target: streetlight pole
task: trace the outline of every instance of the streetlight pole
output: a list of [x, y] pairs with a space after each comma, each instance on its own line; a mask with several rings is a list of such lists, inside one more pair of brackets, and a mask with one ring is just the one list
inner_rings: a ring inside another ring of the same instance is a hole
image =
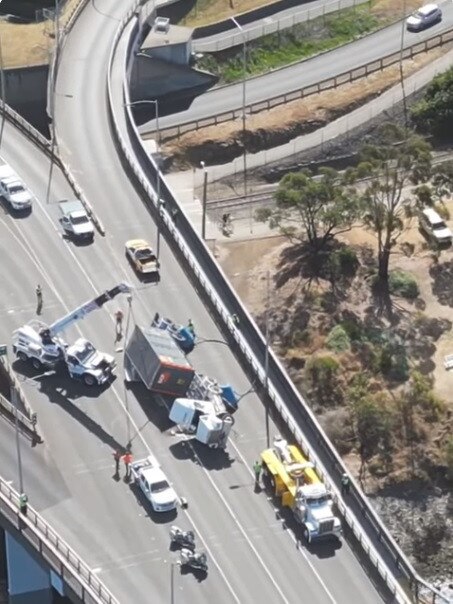
[[268, 270], [267, 275], [267, 283], [266, 306], [265, 331], [266, 344], [265, 351], [265, 361], [264, 365], [265, 373], [264, 379], [265, 395], [265, 419], [266, 437], [267, 447], [270, 446], [269, 423], [269, 413], [268, 396], [267, 389], [268, 391], [269, 368], [269, 358], [270, 336], [270, 273]]
[[206, 220], [207, 198], [207, 187], [208, 173], [205, 167], [205, 162], [201, 160], [200, 164], [203, 171], [203, 185], [202, 208], [202, 239], [205, 240], [206, 238]]
[[59, 56], [60, 37], [59, 14], [59, 0], [55, 0], [54, 19], [54, 37], [55, 41], [54, 54], [54, 62], [53, 69], [51, 69], [52, 82], [49, 88], [49, 92], [51, 96], [50, 102], [51, 112], [51, 160], [48, 183], [46, 194], [46, 203], [49, 203], [50, 194], [54, 163], [54, 158], [56, 138], [55, 123], [55, 107], [56, 85], [55, 76], [58, 68]]
[[[161, 212], [161, 208], [165, 203], [161, 198], [161, 175], [160, 171], [159, 158], [156, 162], [157, 168], [157, 177], [156, 186], [158, 218], [157, 223], [157, 232], [156, 255], [158, 261], [159, 261], [160, 251]], [[132, 107], [141, 104], [152, 104], [155, 108], [155, 114], [157, 138], [157, 147], [158, 155], [160, 152], [160, 147], [161, 139], [159, 125], [159, 103], [157, 99], [152, 100], [144, 99], [127, 103], [123, 106]]]
[[[244, 195], [245, 200], [247, 197], [247, 158], [245, 134], [246, 130], [246, 86], [247, 64], [246, 35], [244, 30], [235, 17], [231, 17], [232, 21], [242, 34], [243, 38], [243, 68], [242, 91], [242, 120], [243, 142], [244, 151], [243, 160]], [[250, 226], [252, 233], [252, 222]]]
[[2, 40], [0, 35], [0, 67], [1, 89], [2, 113], [2, 120], [0, 134], [0, 148], [1, 148], [3, 136], [5, 121], [6, 110], [5, 105], [5, 95], [6, 97], [5, 88], [4, 66], [3, 61]]

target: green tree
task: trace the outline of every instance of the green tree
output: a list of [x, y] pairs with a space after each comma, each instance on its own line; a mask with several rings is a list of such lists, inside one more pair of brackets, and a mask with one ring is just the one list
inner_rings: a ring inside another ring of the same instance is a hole
[[421, 132], [433, 134], [444, 137], [450, 136], [453, 131], [453, 68], [450, 69], [434, 78], [427, 89], [423, 99], [412, 107], [411, 112], [411, 118], [417, 129]]
[[404, 394], [404, 400], [406, 407], [412, 410], [419, 409], [429, 421], [437, 420], [444, 408], [444, 402], [434, 392], [432, 379], [414, 370], [411, 375], [411, 379], [408, 388]]
[[377, 235], [378, 279], [388, 290], [389, 264], [392, 251], [405, 228], [405, 218], [410, 215], [415, 202], [405, 194], [405, 188], [410, 184], [419, 184], [427, 181], [431, 173], [431, 147], [423, 138], [411, 132], [407, 133], [399, 127], [392, 124], [386, 124], [378, 130], [378, 143], [365, 145], [361, 152], [359, 165], [347, 171], [348, 182], [354, 182], [362, 178], [366, 179], [364, 186], [360, 190], [361, 205], [364, 209], [363, 219], [365, 226]]
[[308, 241], [309, 245], [314, 251], [318, 251], [325, 247], [326, 243], [340, 233], [348, 231], [360, 215], [357, 197], [355, 189], [351, 184], [346, 184], [341, 180], [337, 171], [330, 168], [323, 168], [315, 179], [308, 170], [288, 174], [283, 177], [275, 194], [276, 206], [275, 210], [265, 209], [256, 212], [257, 220], [268, 221], [271, 228], [279, 228], [282, 233], [293, 240]]

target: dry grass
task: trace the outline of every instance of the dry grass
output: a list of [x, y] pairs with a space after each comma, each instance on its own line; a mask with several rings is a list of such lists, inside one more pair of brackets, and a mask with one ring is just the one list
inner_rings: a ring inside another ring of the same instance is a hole
[[[337, 88], [307, 97], [254, 115], [247, 118], [247, 130], [252, 131], [263, 129], [268, 131], [290, 128], [292, 124], [315, 120], [328, 119], [329, 113], [343, 113], [361, 104], [364, 100], [382, 92], [397, 83], [400, 77], [398, 65], [394, 65], [353, 83], [343, 85]], [[199, 130], [168, 141], [163, 146], [164, 152], [169, 155], [178, 154], [183, 155], [189, 148], [198, 146], [208, 141], [223, 142], [236, 138], [241, 134], [242, 121], [236, 120], [219, 125], [205, 128]], [[404, 73], [406, 77], [449, 50], [449, 45], [420, 54], [413, 59], [404, 62]]]
[[184, 21], [184, 25], [195, 27], [221, 21], [235, 15], [241, 14], [265, 5], [272, 3], [268, 0], [197, 0], [196, 5]]
[[[45, 21], [40, 23], [22, 24], [16, 24], [0, 21], [0, 34], [2, 42], [3, 61], [5, 68], [9, 68], [31, 66], [45, 64], [49, 62], [50, 53], [53, 48], [54, 40], [54, 25], [53, 21]], [[69, 16], [80, 0], [68, 0], [65, 4], [64, 9], [60, 18], [60, 27], [64, 26]]]

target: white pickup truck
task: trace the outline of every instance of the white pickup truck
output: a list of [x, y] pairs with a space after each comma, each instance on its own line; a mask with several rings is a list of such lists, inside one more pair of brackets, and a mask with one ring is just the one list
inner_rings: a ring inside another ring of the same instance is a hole
[[137, 461], [131, 464], [131, 471], [133, 483], [138, 484], [155, 512], [167, 512], [175, 510], [177, 505], [178, 499], [176, 493], [169, 482], [157, 461], [152, 455], [148, 457]]
[[94, 227], [82, 203], [78, 200], [68, 201], [66, 200], [59, 203], [59, 205], [62, 216], [60, 220], [65, 234], [78, 240], [83, 240], [92, 241], [94, 237]]
[[20, 211], [30, 210], [32, 206], [32, 196], [29, 190], [25, 186], [19, 177], [15, 172], [8, 164], [0, 165], [0, 196], [3, 197], [13, 210]]

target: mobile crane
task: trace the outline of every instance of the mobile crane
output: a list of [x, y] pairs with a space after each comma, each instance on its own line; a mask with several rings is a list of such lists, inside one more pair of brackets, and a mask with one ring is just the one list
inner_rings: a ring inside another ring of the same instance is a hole
[[289, 507], [292, 511], [296, 520], [302, 525], [304, 538], [309, 543], [313, 540], [325, 537], [339, 536], [342, 530], [340, 521], [334, 514], [332, 510], [332, 501], [325, 485], [316, 474], [313, 464], [304, 457], [297, 446], [288, 444], [286, 440], [276, 436], [272, 448], [264, 450], [261, 455], [262, 466], [264, 478], [271, 484], [275, 495], [280, 498], [283, 506]]
[[131, 293], [131, 287], [125, 283], [121, 283], [91, 300], [86, 302], [55, 322], [48, 326], [38, 321], [33, 321], [15, 330], [12, 337], [13, 345], [13, 351], [19, 360], [31, 362], [34, 369], [53, 368], [62, 363], [65, 364], [71, 378], [80, 379], [88, 386], [103, 384], [110, 378], [116, 366], [114, 358], [110, 355], [97, 351], [91, 342], [83, 338], [79, 338], [74, 344], [69, 345], [58, 335], [63, 331], [80, 320], [84, 319], [90, 313], [103, 307], [105, 303], [111, 300], [121, 293]]

